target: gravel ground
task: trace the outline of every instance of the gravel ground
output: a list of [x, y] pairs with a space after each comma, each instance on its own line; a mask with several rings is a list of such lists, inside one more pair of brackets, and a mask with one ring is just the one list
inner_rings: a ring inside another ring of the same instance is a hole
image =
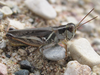
[[[46, 19], [43, 17], [38, 16], [38, 14], [35, 14], [25, 5], [24, 0], [1, 0], [0, 3], [0, 63], [6, 64], [7, 68], [8, 75], [14, 75], [14, 73], [18, 71], [23, 70], [23, 68], [19, 67], [21, 66], [20, 62], [23, 60], [27, 60], [30, 63], [31, 67], [30, 69], [24, 68], [25, 69], [29, 71], [30, 74], [29, 75], [64, 75], [64, 72], [66, 68], [67, 63], [73, 59], [70, 55], [70, 53], [67, 49], [67, 54], [65, 58], [58, 61], [53, 61], [46, 59], [43, 55], [38, 49], [37, 47], [27, 46], [12, 46], [9, 41], [5, 36], [8, 31], [10, 27], [17, 29], [35, 28], [44, 27], [57, 26], [64, 25], [71, 22], [75, 24], [78, 24], [83, 17], [91, 10], [94, 8], [94, 11], [81, 23], [83, 23], [96, 16], [98, 16], [97, 18], [90, 22], [84, 25], [77, 30], [75, 37], [71, 40], [68, 42], [71, 42], [79, 38], [86, 38], [90, 43], [94, 50], [100, 55], [100, 7], [100, 0], [95, 0], [97, 1], [91, 0], [47, 0], [54, 9], [56, 11], [57, 15], [54, 19]], [[3, 11], [3, 7], [4, 7], [7, 6], [6, 11]], [[91, 73], [93, 71], [92, 69]], [[15, 75], [17, 75], [16, 73]], [[27, 75], [29, 74], [25, 74]]]

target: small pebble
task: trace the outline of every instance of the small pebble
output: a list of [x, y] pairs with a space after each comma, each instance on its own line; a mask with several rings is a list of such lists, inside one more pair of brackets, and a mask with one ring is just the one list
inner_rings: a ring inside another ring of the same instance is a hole
[[43, 53], [44, 57], [50, 60], [57, 61], [65, 58], [65, 54], [66, 52], [65, 48], [62, 47], [58, 45], [59, 46], [56, 46], [43, 50]]
[[6, 47], [6, 43], [5, 40], [2, 39], [2, 41], [0, 41], [0, 49], [2, 49]]
[[94, 30], [95, 29], [95, 25], [92, 23], [87, 23], [83, 25], [79, 28], [80, 31], [85, 32], [90, 32]]
[[73, 59], [74, 59], [83, 64], [90, 65], [88, 66], [93, 67], [95, 65], [100, 64], [100, 57], [94, 50], [91, 46], [88, 40], [84, 38], [79, 38], [81, 39], [75, 39], [77, 40], [73, 41], [69, 48], [70, 53]]
[[34, 20], [31, 18], [30, 18], [27, 20], [31, 23], [34, 23]]
[[3, 1], [0, 1], [0, 5], [4, 6], [5, 5], [7, 4]]
[[53, 4], [56, 3], [56, 0], [48, 0], [49, 2]]
[[16, 52], [13, 52], [11, 56], [14, 57], [18, 55]]
[[1, 11], [0, 14], [0, 21], [3, 17], [4, 15]]
[[68, 61], [67, 67], [65, 71], [64, 75], [91, 75], [91, 68], [89, 66], [80, 64], [79, 62], [75, 61], [70, 61], [69, 63]]
[[11, 56], [12, 55], [6, 54], [6, 57], [10, 58]]
[[39, 71], [35, 71], [34, 74], [36, 75], [40, 75], [40, 72]]
[[2, 7], [2, 9], [0, 11], [6, 16], [8, 16], [12, 14], [13, 13], [11, 9], [7, 6], [6, 6]]
[[20, 21], [13, 20], [8, 18], [9, 23], [10, 27], [17, 29], [25, 29], [25, 24], [20, 22]]
[[97, 74], [95, 75], [100, 75], [100, 64], [96, 65], [95, 65], [92, 70], [93, 70], [93, 73]]
[[61, 4], [63, 5], [67, 5], [67, 1], [65, 0], [61, 0]]
[[99, 13], [100, 15], [100, 11], [99, 6], [95, 6], [95, 11]]
[[79, 7], [80, 6], [84, 6], [84, 0], [78, 0]]
[[55, 10], [53, 8], [47, 1], [48, 0], [26, 0], [25, 3], [26, 6], [34, 13], [46, 19], [54, 19], [56, 16], [57, 15]]
[[17, 3], [14, 1], [7, 0], [6, 3], [6, 4], [8, 7], [13, 8], [15, 6], [17, 6]]
[[92, 43], [92, 45], [100, 45], [100, 38], [95, 38]]
[[3, 51], [2, 48], [1, 50], [0, 48], [0, 55]]
[[20, 65], [21, 69], [25, 69], [30, 70], [31, 69], [31, 65], [29, 61], [27, 60], [22, 60], [20, 63]]
[[16, 14], [21, 12], [19, 8], [17, 7], [19, 6], [14, 6], [12, 9], [13, 13]]
[[5, 65], [1, 63], [0, 64], [0, 75], [7, 75], [7, 69], [6, 65]]
[[29, 71], [27, 70], [20, 70], [14, 73], [16, 75], [29, 75]]
[[61, 25], [67, 25], [69, 23], [67, 22], [61, 22]]
[[[100, 45], [95, 46], [93, 47], [96, 52], [100, 55]], [[96, 48], [95, 49], [95, 47], [96, 47]]]
[[92, 1], [90, 0], [84, 0], [84, 2], [89, 3]]
[[[96, 30], [99, 35], [100, 35], [100, 27], [96, 27]], [[100, 22], [99, 21], [99, 23], [100, 23]]]
[[75, 18], [70, 16], [71, 17], [66, 17], [67, 22], [70, 23], [78, 24], [78, 22]]
[[27, 52], [25, 50], [21, 49], [19, 49], [18, 52], [20, 55], [21, 56], [27, 56]]
[[55, 10], [57, 13], [61, 13], [62, 11], [62, 10], [61, 6], [57, 6], [56, 5]]

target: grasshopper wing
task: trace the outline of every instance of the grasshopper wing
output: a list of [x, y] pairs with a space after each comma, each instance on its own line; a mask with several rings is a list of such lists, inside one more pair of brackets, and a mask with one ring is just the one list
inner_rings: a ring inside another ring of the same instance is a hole
[[15, 42], [19, 43], [18, 42], [29, 45], [33, 46], [37, 46], [44, 45], [46, 42], [46, 40], [48, 37], [52, 32], [52, 28], [51, 27], [47, 27], [45, 28], [37, 28], [31, 29], [17, 30], [11, 30], [6, 34], [7, 38], [11, 41]]

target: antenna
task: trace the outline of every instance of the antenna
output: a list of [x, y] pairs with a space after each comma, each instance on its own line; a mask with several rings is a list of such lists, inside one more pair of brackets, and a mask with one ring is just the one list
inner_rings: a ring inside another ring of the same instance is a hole
[[87, 23], [93, 20], [94, 19], [95, 19], [99, 16], [97, 16], [93, 18], [80, 25], [77, 26], [77, 28], [78, 28]]
[[80, 24], [91, 12], [95, 9], [93, 8], [81, 21], [76, 25], [76, 29], [85, 24], [96, 18], [97, 18], [97, 16], [91, 19], [84, 23], [80, 25]]

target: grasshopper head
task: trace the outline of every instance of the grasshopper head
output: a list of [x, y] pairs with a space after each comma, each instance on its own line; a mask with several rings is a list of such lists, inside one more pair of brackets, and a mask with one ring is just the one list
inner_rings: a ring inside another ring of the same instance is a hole
[[66, 26], [66, 40], [70, 40], [75, 34], [76, 30], [80, 27], [85, 24], [98, 17], [98, 16], [95, 17], [89, 20], [82, 24], [81, 23], [90, 13], [95, 9], [93, 8], [81, 21], [76, 25], [72, 23], [68, 23]]
[[70, 40], [75, 34], [76, 30], [75, 24], [71, 23], [68, 23], [66, 26], [66, 40]]

